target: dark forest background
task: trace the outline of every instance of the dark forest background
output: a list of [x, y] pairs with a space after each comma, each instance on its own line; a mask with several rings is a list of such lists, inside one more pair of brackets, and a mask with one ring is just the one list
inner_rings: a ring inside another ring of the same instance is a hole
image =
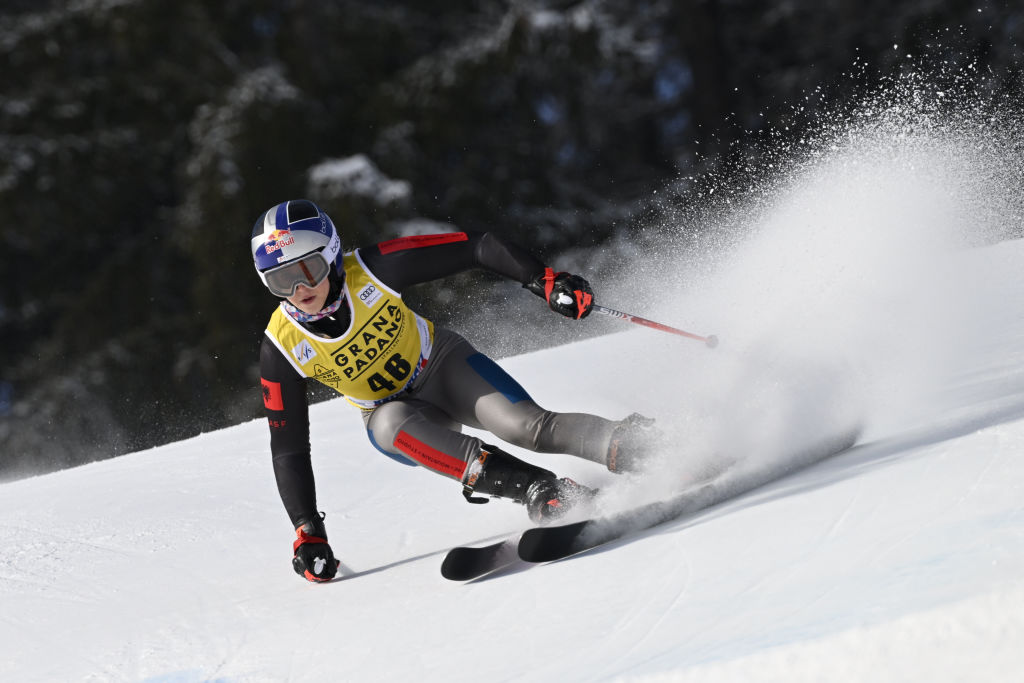
[[[975, 66], [976, 86], [994, 93], [1019, 92], [1024, 7], [1019, 3], [951, 0], [663, 0], [523, 1], [175, 0], [81, 0], [74, 2], [4, 0], [0, 19], [0, 478], [39, 472], [148, 447], [261, 415], [255, 356], [272, 300], [252, 272], [247, 240], [253, 220], [268, 206], [288, 198], [310, 197], [327, 209], [351, 246], [405, 234], [461, 228], [497, 230], [551, 261], [573, 257], [592, 280], [615, 266], [608, 250], [660, 225], [666, 187], [684, 204], [691, 177], [729, 178], [741, 172], [763, 135], [799, 136], [821, 107], [839, 107], [915, 62]], [[472, 313], [478, 292], [500, 286], [493, 277], [467, 275], [417, 294], [426, 315], [448, 325]], [[547, 315], [528, 294], [506, 289], [504, 295]], [[492, 354], [517, 346], [475, 339]], [[526, 335], [521, 348], [538, 347], [542, 335]], [[586, 252], [606, 254], [587, 265]]]

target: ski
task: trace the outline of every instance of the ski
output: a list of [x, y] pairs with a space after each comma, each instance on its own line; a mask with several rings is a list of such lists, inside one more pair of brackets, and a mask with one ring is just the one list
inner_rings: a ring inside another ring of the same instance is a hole
[[518, 557], [524, 561], [534, 563], [555, 561], [605, 544], [711, 506], [716, 502], [716, 488], [714, 484], [705, 484], [697, 489], [680, 494], [666, 500], [653, 502], [606, 516], [597, 517], [563, 525], [533, 528], [524, 532], [517, 547]]
[[723, 476], [667, 499], [645, 504], [616, 513], [561, 525], [532, 528], [521, 534], [517, 548], [518, 557], [524, 561], [534, 563], [555, 561], [595, 548], [628, 536], [693, 514], [771, 483], [826, 459], [848, 451], [855, 443], [860, 430], [855, 430], [839, 439], [831, 440], [808, 450], [792, 460], [789, 466], [776, 472], [736, 477]]
[[[517, 548], [521, 533], [516, 533], [503, 540], [484, 546], [461, 546], [453, 548], [447, 552], [441, 566], [441, 573], [444, 578], [455, 581], [469, 581], [483, 577], [520, 562], [517, 553]], [[581, 511], [588, 508], [580, 506]]]
[[520, 561], [539, 563], [559, 560], [696, 513], [754, 490], [848, 450], [856, 443], [860, 429], [854, 429], [840, 437], [823, 442], [791, 459], [787, 467], [768, 473], [764, 472], [749, 474], [745, 477], [727, 477], [728, 470], [718, 473], [714, 479], [704, 481], [681, 493], [667, 499], [644, 504], [615, 513], [564, 524], [535, 527], [495, 543], [479, 547], [461, 546], [449, 550], [441, 566], [442, 577], [455, 581], [470, 581], [491, 574]]
[[513, 537], [482, 547], [461, 546], [450, 549], [444, 559], [441, 566], [441, 573], [444, 578], [454, 581], [468, 581], [479, 578], [499, 570], [518, 561], [516, 550], [519, 539], [517, 535]]

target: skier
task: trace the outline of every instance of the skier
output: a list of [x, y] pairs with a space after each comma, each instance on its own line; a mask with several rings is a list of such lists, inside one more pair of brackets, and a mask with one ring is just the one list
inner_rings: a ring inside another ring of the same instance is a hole
[[360, 409], [370, 443], [384, 454], [405, 464], [419, 465], [459, 482], [468, 502], [488, 502], [481, 495], [507, 498], [524, 505], [535, 523], [554, 519], [593, 494], [592, 490], [460, 432], [461, 424], [482, 429], [511, 444], [537, 452], [567, 453], [601, 464], [614, 472], [637, 471], [653, 436], [652, 420], [634, 413], [618, 423], [590, 414], [550, 412], [540, 407], [511, 376], [457, 333], [435, 326], [404, 304], [401, 294], [409, 286], [480, 267], [510, 278], [546, 300], [552, 310], [577, 320], [587, 316], [593, 304], [592, 288], [581, 276], [553, 271], [524, 250], [490, 233], [459, 232], [399, 238], [345, 252], [332, 220], [311, 200], [291, 200], [272, 207], [256, 221], [250, 241], [256, 272], [272, 294], [281, 299], [266, 328], [260, 351], [261, 384], [270, 430], [273, 465], [280, 496], [294, 526], [293, 568], [310, 581], [327, 581], [335, 576], [338, 563], [329, 545], [322, 514], [318, 512], [311, 459], [305, 379], [315, 379], [332, 388]]

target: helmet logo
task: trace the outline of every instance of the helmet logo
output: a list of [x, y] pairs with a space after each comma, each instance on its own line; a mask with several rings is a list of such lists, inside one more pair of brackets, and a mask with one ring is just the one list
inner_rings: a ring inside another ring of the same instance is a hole
[[294, 244], [295, 239], [288, 230], [274, 230], [265, 237], [265, 251], [269, 254], [279, 250], [287, 246]]

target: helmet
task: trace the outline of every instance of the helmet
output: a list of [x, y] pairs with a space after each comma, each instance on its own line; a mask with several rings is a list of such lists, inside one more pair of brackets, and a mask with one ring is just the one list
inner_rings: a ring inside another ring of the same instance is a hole
[[320, 284], [333, 270], [342, 251], [340, 237], [332, 221], [317, 205], [308, 200], [300, 199], [280, 203], [261, 215], [254, 225], [251, 238], [251, 249], [255, 267], [262, 281], [274, 295], [283, 298], [293, 295], [299, 283], [312, 288]]

